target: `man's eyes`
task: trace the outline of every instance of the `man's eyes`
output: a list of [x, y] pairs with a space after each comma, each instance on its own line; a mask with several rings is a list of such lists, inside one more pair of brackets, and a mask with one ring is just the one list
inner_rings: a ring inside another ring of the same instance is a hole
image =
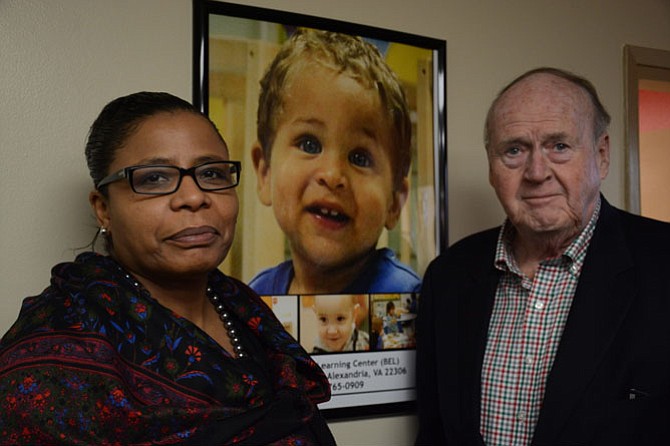
[[[524, 148], [517, 146], [511, 146], [504, 149], [503, 152], [505, 156], [511, 156], [516, 157], [520, 155], [524, 152]], [[569, 149], [570, 147], [568, 144], [559, 142], [552, 145], [548, 145], [546, 148], [557, 152], [563, 152]]]
[[504, 154], [510, 156], [517, 156], [523, 151], [518, 146], [515, 146], [507, 148], [504, 150]]

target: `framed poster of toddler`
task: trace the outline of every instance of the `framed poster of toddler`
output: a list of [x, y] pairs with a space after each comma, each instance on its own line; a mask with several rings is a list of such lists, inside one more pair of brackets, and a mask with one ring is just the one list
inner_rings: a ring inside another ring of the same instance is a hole
[[317, 17], [214, 1], [194, 0], [194, 104], [211, 117], [226, 140], [233, 159], [241, 160], [243, 173], [238, 191], [241, 208], [236, 240], [221, 270], [250, 284], [265, 300], [292, 335], [310, 352], [329, 377], [333, 398], [321, 408], [330, 416], [391, 412], [410, 408], [414, 397], [414, 326], [422, 276], [429, 262], [447, 245], [445, 90], [446, 41]]

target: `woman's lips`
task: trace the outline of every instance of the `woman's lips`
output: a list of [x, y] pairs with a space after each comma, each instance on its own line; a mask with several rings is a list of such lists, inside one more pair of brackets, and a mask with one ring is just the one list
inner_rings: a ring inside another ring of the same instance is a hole
[[205, 245], [211, 243], [218, 235], [218, 231], [214, 228], [210, 226], [200, 226], [202, 227], [187, 228], [177, 232], [169, 237], [168, 239], [179, 244], [193, 246]]

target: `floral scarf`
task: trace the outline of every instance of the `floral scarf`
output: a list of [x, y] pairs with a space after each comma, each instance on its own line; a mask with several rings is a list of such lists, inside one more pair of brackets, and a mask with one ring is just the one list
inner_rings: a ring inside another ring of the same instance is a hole
[[25, 299], [18, 319], [0, 342], [0, 443], [49, 444], [272, 444], [283, 445], [334, 444], [332, 436], [315, 405], [330, 398], [329, 384], [320, 368], [288, 333], [261, 299], [245, 285], [216, 271], [210, 274], [209, 285], [235, 316], [248, 359], [234, 359], [205, 333], [189, 321], [162, 306], [111, 258], [92, 253], [83, 253], [74, 262], [57, 265], [52, 271], [51, 286], [39, 295]]

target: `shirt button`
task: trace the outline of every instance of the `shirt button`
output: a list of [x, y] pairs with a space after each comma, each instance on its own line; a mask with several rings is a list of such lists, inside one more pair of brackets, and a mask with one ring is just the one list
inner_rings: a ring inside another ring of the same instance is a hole
[[524, 358], [524, 362], [529, 366], [533, 364], [534, 360], [533, 356], [529, 355]]
[[521, 422], [523, 422], [526, 420], [527, 416], [526, 412], [524, 411], [519, 411], [517, 415], [517, 420]]
[[534, 308], [537, 310], [541, 310], [543, 309], [545, 305], [544, 302], [537, 300], [534, 304]]

